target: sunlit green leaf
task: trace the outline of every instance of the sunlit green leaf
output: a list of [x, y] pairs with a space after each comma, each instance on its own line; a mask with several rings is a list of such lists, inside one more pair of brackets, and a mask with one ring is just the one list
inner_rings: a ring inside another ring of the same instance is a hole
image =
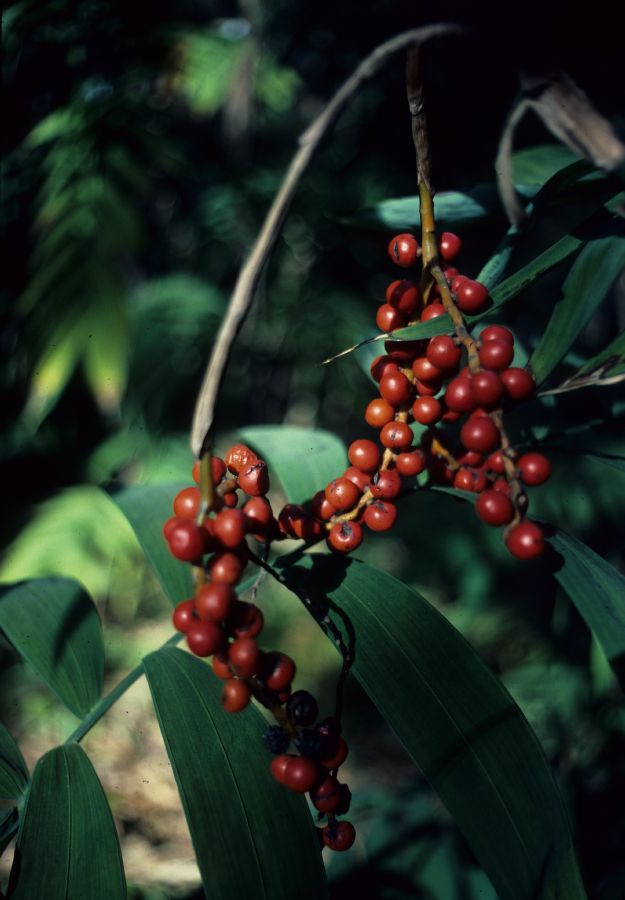
[[220, 37], [213, 31], [196, 31], [183, 36], [180, 42], [181, 63], [177, 87], [185, 96], [193, 112], [202, 115], [209, 115], [217, 111], [224, 102], [229, 92], [235, 70], [247, 49], [248, 41], [231, 42]]
[[104, 653], [100, 620], [92, 601], [77, 582], [62, 578], [42, 578], [10, 585], [0, 585], [0, 628], [18, 652], [71, 711], [79, 717], [87, 713], [100, 696], [103, 682]]
[[327, 896], [321, 853], [305, 800], [278, 785], [269, 772], [270, 754], [263, 748], [261, 738], [266, 725], [261, 715], [252, 707], [234, 716], [223, 711], [220, 702], [222, 684], [207, 666], [199, 660], [174, 648], [166, 648], [145, 658], [144, 665], [157, 715], [188, 823], [206, 895], [215, 900], [239, 900], [244, 897], [265, 900], [291, 900], [296, 897], [317, 900]]
[[502, 900], [526, 900], [530, 897], [585, 898], [574, 854], [566, 810], [539, 744], [519, 708], [459, 633], [417, 593], [390, 576], [362, 563], [315, 555], [283, 570], [289, 584], [322, 602], [329, 598], [333, 618], [343, 628], [347, 641], [353, 635], [356, 676], [448, 808]]
[[44, 897], [48, 900], [68, 900], [73, 897], [93, 900], [122, 900], [127, 896], [121, 854], [112, 815], [101, 785], [87, 756], [76, 743], [52, 749], [41, 758], [34, 770], [10, 878], [9, 893], [14, 900], [32, 900]]
[[268, 464], [270, 473], [275, 473], [289, 501], [299, 503], [309, 499], [332, 479], [342, 474], [346, 465], [346, 449], [339, 438], [327, 431], [306, 429], [289, 426], [256, 426], [239, 430], [238, 434], [244, 442], [249, 443]]
[[18, 799], [22, 793], [28, 781], [28, 770], [18, 747], [12, 737], [2, 723], [0, 723], [0, 799]]
[[83, 362], [86, 380], [100, 408], [109, 415], [118, 411], [120, 402], [126, 383], [130, 346], [128, 319], [126, 312], [125, 296], [112, 294], [94, 308], [89, 318], [89, 328]]

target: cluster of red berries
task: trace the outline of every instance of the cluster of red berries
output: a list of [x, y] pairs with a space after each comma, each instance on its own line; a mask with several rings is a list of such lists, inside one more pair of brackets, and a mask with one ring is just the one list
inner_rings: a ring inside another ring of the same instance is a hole
[[[210, 460], [215, 512], [203, 511], [199, 487], [193, 486], [181, 490], [173, 501], [174, 516], [167, 520], [162, 530], [174, 557], [193, 564], [200, 575], [195, 596], [176, 605], [173, 615], [174, 628], [185, 634], [190, 651], [201, 657], [212, 656], [212, 670], [224, 683], [221, 705], [232, 714], [245, 708], [253, 696], [274, 712], [279, 724], [268, 728], [264, 743], [276, 755], [270, 770], [277, 781], [296, 792], [309, 792], [312, 803], [329, 820], [320, 833], [323, 844], [335, 850], [346, 850], [355, 840], [355, 828], [348, 822], [335, 819], [348, 811], [351, 799], [349, 788], [337, 780], [337, 770], [347, 756], [347, 747], [334, 718], [317, 723], [318, 708], [314, 697], [306, 691], [291, 692], [296, 669], [294, 661], [283, 652], [262, 652], [256, 641], [264, 626], [264, 617], [257, 605], [239, 600], [234, 589], [247, 566], [249, 551], [246, 541], [248, 534], [265, 543], [283, 535], [266, 496], [269, 483], [266, 463], [243, 444], [235, 444], [222, 459], [214, 456]], [[249, 496], [241, 509], [237, 508], [239, 489]], [[194, 481], [200, 482], [200, 465], [196, 463], [193, 470]], [[286, 753], [292, 741], [300, 755]]]
[[[314, 497], [310, 509], [288, 505], [280, 514], [280, 530], [294, 537], [317, 541], [327, 529], [328, 545], [337, 552], [351, 552], [363, 542], [363, 525], [376, 532], [392, 528], [397, 516], [395, 501], [408, 486], [407, 481], [427, 470], [432, 481], [481, 494], [476, 505], [477, 515], [490, 526], [508, 526], [504, 540], [510, 552], [519, 559], [532, 559], [543, 553], [545, 542], [540, 526], [524, 517], [528, 504], [524, 487], [542, 484], [550, 475], [550, 462], [539, 453], [517, 454], [506, 442], [501, 421], [502, 410], [529, 396], [536, 386], [529, 371], [513, 366], [514, 338], [509, 330], [496, 324], [483, 329], [476, 340], [444, 334], [425, 341], [385, 341], [386, 353], [374, 359], [370, 374], [379, 385], [380, 396], [371, 401], [364, 412], [367, 424], [379, 431], [379, 444], [367, 438], [354, 441], [348, 449], [349, 467]], [[431, 278], [424, 292], [419, 284], [405, 279], [393, 281], [386, 290], [386, 301], [378, 308], [376, 323], [385, 332], [413, 323], [448, 315], [439, 283]], [[460, 314], [484, 312], [490, 302], [486, 286], [468, 278], [448, 264], [461, 251], [462, 241], [456, 234], [443, 233], [439, 245], [443, 276], [451, 303]], [[421, 255], [419, 244], [412, 234], [394, 236], [388, 247], [391, 259], [401, 267], [415, 266]], [[440, 427], [446, 425], [459, 446], [454, 456], [447, 448]], [[414, 447], [413, 421], [427, 427], [418, 447]]]

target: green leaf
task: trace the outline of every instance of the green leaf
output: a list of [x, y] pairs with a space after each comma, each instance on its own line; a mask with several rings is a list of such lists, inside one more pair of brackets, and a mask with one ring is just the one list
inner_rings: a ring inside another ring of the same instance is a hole
[[215, 113], [225, 101], [231, 88], [236, 69], [247, 51], [249, 41], [232, 42], [224, 39], [212, 30], [196, 31], [182, 36], [179, 45], [181, 61], [177, 87], [184, 94], [193, 113], [200, 115], [209, 115]]
[[5, 727], [0, 722], [0, 798], [17, 800], [21, 795], [28, 782], [28, 770], [20, 751], [12, 737]]
[[270, 755], [262, 746], [261, 736], [267, 725], [253, 706], [234, 716], [223, 711], [220, 702], [222, 684], [205, 663], [175, 648], [166, 648], [145, 657], [144, 666], [160, 726], [176, 780], [193, 842], [206, 896], [214, 900], [238, 900], [243, 897], [264, 900], [318, 899], [328, 896], [320, 851], [310, 815], [303, 797], [293, 794], [276, 783], [269, 772]]
[[625, 370], [625, 331], [619, 335], [602, 351], [582, 366], [576, 375], [583, 375], [600, 371], [603, 378], [619, 374]]
[[300, 503], [309, 499], [321, 488], [344, 471], [346, 464], [346, 448], [338, 438], [329, 432], [286, 426], [256, 426], [237, 431], [241, 440], [251, 445], [268, 464], [270, 472], [279, 479], [289, 502]]
[[517, 151], [512, 156], [512, 171], [514, 181], [530, 185], [542, 185], [559, 171], [579, 160], [577, 155], [561, 144], [544, 144], [534, 146]]
[[330, 599], [333, 619], [354, 637], [355, 675], [448, 808], [502, 900], [566, 897], [571, 900], [585, 896], [577, 867], [565, 807], [538, 742], [519, 708], [461, 635], [418, 594], [394, 578], [360, 562], [313, 554], [283, 571], [290, 585], [324, 603], [324, 596]]
[[69, 900], [77, 897], [92, 900], [122, 900], [127, 896], [121, 854], [112, 815], [102, 787], [87, 756], [77, 743], [54, 748], [42, 757], [35, 768], [17, 844], [9, 885], [9, 896], [14, 900], [32, 900], [44, 897], [48, 900]]
[[101, 410], [109, 415], [118, 411], [121, 399], [126, 385], [130, 346], [125, 296], [111, 290], [109, 294], [103, 293], [102, 302], [95, 305], [89, 316], [89, 329], [83, 357], [83, 364], [86, 381]]
[[119, 489], [115, 487], [108, 489], [109, 496], [122, 511], [130, 523], [170, 602], [174, 605], [183, 600], [193, 596], [193, 589], [190, 566], [181, 562], [172, 556], [162, 533], [162, 528], [165, 521], [173, 515], [172, 506], [173, 499], [184, 484], [160, 484], [131, 487]]
[[579, 540], [558, 529], [550, 540], [556, 551], [564, 558], [564, 563], [555, 573], [555, 577], [575, 605], [602, 648], [623, 689], [625, 690], [625, 579], [614, 567]]
[[103, 680], [104, 654], [101, 626], [97, 612], [90, 598], [77, 582], [63, 578], [43, 578], [9, 585], [0, 585], [0, 627], [17, 651], [72, 712], [80, 717], [86, 714], [100, 697]]
[[529, 362], [537, 384], [541, 384], [559, 363], [606, 296], [625, 264], [625, 238], [621, 236], [608, 236], [591, 240], [581, 251], [574, 263], [564, 283], [562, 297], [556, 304], [546, 329]]

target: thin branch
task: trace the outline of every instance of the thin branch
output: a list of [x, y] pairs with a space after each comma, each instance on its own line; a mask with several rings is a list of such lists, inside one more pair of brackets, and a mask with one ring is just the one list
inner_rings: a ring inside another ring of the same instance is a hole
[[210, 443], [210, 437], [214, 424], [216, 402], [233, 345], [250, 309], [259, 280], [276, 241], [293, 197], [315, 152], [342, 112], [367, 80], [371, 78], [397, 52], [412, 44], [420, 44], [442, 36], [459, 36], [468, 32], [461, 25], [435, 24], [403, 32], [377, 47], [356, 69], [344, 83], [322, 112], [300, 138], [299, 147], [290, 164], [281, 186], [268, 212], [263, 225], [250, 254], [239, 275], [224, 319], [219, 330], [196, 404], [190, 439], [192, 451], [198, 458]]
[[511, 224], [518, 227], [526, 218], [526, 212], [516, 192], [514, 184], [511, 159], [513, 150], [514, 134], [518, 125], [529, 107], [527, 98], [523, 98], [515, 104], [506, 121], [500, 140], [495, 165], [497, 184], [501, 201], [508, 219]]

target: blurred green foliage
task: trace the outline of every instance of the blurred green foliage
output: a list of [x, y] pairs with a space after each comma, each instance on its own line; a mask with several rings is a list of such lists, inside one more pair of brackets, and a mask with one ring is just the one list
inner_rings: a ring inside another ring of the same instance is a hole
[[[479, 53], [466, 41], [427, 54], [426, 71], [435, 177], [443, 206], [476, 201], [463, 223], [463, 269], [477, 274], [508, 227], [496, 199], [492, 168], [499, 132], [517, 88], [517, 68], [538, 69], [546, 61], [565, 64], [605, 113], [622, 126], [623, 55], [607, 8], [575, 23], [563, 3], [526, 3], [495, 10], [491, 4], [424, 3], [417, 9], [386, 0], [364, 11], [355, 4], [161, 2], [146, 7], [109, 0], [19, 0], [5, 9], [2, 36], [6, 118], [3, 134], [3, 223], [8, 261], [0, 288], [0, 395], [6, 425], [0, 441], [3, 486], [1, 580], [57, 574], [75, 577], [89, 589], [114, 632], [110, 657], [132, 662], [116, 629], [169, 613], [126, 522], [94, 485], [112, 479], [138, 483], [186, 479], [191, 460], [185, 441], [198, 385], [230, 290], [301, 132], [357, 61], [384, 37], [429, 20], [461, 16], [482, 33]], [[219, 409], [222, 449], [236, 428], [265, 423], [326, 427], [347, 441], [362, 434], [361, 414], [371, 393], [366, 348], [325, 368], [319, 362], [372, 333], [373, 310], [389, 279], [386, 220], [357, 215], [395, 197], [403, 216], [416, 187], [400, 60], [362, 91], [305, 177], [234, 353]], [[406, 502], [397, 530], [365, 546], [362, 557], [413, 585], [444, 611], [503, 678], [540, 737], [567, 798], [589, 896], [617, 900], [625, 889], [622, 848], [625, 838], [625, 721], [621, 695], [605, 659], [570, 602], [538, 568], [523, 569], [505, 554], [498, 536], [479, 525], [470, 506], [441, 495], [421, 494]], [[492, 892], [434, 795], [414, 771], [359, 686], [350, 684], [346, 707], [357, 756], [355, 801], [368, 852], [333, 860], [328, 870], [337, 896], [356, 890], [361, 897], [491, 898]], [[565, 527], [616, 566], [623, 567], [622, 391], [617, 385], [536, 399], [516, 412], [512, 432], [527, 446], [545, 438], [553, 448], [554, 478], [531, 499], [533, 512]], [[568, 259], [506, 308], [506, 317], [526, 355], [536, 348], [570, 266]], [[625, 326], [621, 277], [551, 377], [552, 387], [602, 351]], [[530, 121], [522, 127], [514, 177], [527, 196], [571, 159]], [[30, 684], [18, 687], [13, 655], [3, 650], [6, 708], [15, 719], [15, 697], [32, 719], [55, 715]], [[301, 635], [305, 613], [281, 599], [271, 636]], [[318, 651], [318, 682], [332, 694], [329, 654]], [[375, 784], [388, 758], [397, 783]]]

